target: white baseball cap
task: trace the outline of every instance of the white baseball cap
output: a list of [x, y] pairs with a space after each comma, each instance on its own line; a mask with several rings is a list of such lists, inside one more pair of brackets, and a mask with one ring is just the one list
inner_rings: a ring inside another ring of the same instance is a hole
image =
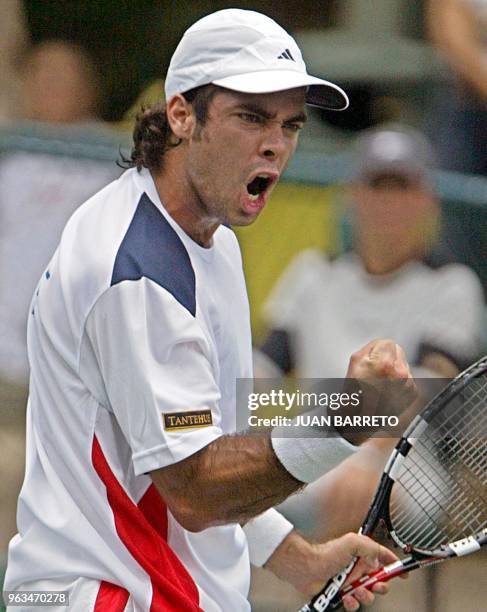
[[432, 183], [432, 176], [436, 165], [434, 152], [430, 143], [422, 133], [406, 125], [392, 123], [367, 130], [360, 135], [355, 142], [356, 177], [364, 181], [367, 181], [381, 175], [388, 174], [402, 176], [416, 182]]
[[263, 94], [307, 86], [306, 103], [313, 106], [336, 110], [344, 110], [350, 104], [344, 91], [335, 84], [308, 74], [300, 51], [294, 39], [272, 19], [258, 12], [238, 9], [225, 9], [213, 13], [197, 21], [185, 32], [172, 57], [165, 81], [165, 92], [167, 101], [173, 96], [210, 83], [238, 92]]

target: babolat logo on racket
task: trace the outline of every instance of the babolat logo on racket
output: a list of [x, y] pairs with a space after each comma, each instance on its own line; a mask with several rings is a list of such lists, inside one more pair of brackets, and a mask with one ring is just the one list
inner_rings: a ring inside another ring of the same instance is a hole
[[164, 428], [166, 431], [175, 430], [188, 429], [206, 427], [213, 424], [211, 410], [207, 409], [208, 410], [200, 410], [189, 412], [182, 412], [166, 414], [163, 414]]
[[323, 593], [311, 604], [314, 606], [310, 609], [320, 612], [325, 611], [331, 602], [337, 594], [351, 571], [355, 565], [356, 559], [353, 559], [349, 565], [340, 573], [333, 577], [331, 582]]

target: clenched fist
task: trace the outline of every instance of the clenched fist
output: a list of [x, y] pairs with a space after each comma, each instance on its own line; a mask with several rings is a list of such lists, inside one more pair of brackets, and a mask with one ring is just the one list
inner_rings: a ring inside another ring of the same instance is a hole
[[[348, 369], [346, 386], [347, 390], [360, 393], [361, 398], [360, 405], [354, 409], [353, 414], [361, 417], [366, 416], [395, 416], [399, 417], [413, 403], [417, 396], [416, 387], [403, 349], [397, 344], [391, 340], [373, 340], [351, 356]], [[368, 427], [363, 429], [357, 428], [344, 427], [339, 429], [341, 435], [354, 444], [360, 444], [370, 437], [377, 428]]]

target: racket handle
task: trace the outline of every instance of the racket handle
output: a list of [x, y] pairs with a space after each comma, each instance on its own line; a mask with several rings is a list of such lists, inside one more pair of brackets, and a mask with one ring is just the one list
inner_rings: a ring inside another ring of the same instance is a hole
[[[337, 584], [337, 580], [346, 574], [340, 584], [343, 584], [353, 568], [355, 561], [340, 574], [331, 579], [320, 593], [315, 596], [308, 604], [301, 608], [299, 612], [318, 612], [338, 610], [342, 607], [342, 597], [345, 595], [353, 595], [356, 589], [360, 587], [364, 587], [370, 590], [377, 582], [386, 582], [395, 577], [410, 571], [419, 567], [422, 563], [409, 557], [410, 558], [392, 563], [362, 577], [343, 589], [339, 590], [330, 589], [330, 585]], [[326, 595], [328, 591], [328, 598]]]
[[360, 587], [364, 587], [370, 590], [377, 582], [386, 582], [395, 577], [414, 568], [412, 567], [406, 567], [401, 560], [380, 568], [369, 574], [363, 576], [340, 591], [340, 596], [342, 597], [349, 594], [352, 595], [355, 590]]
[[339, 608], [341, 605], [340, 589], [352, 571], [357, 561], [357, 557], [354, 557], [348, 566], [338, 574], [332, 577], [326, 584], [321, 591], [314, 596], [306, 605], [301, 608], [299, 612], [323, 612], [326, 610], [333, 610]]
[[393, 578], [407, 573], [416, 569], [426, 567], [442, 562], [450, 556], [445, 554], [440, 556], [434, 556], [421, 558], [415, 558], [411, 556], [395, 562], [381, 568], [370, 574], [365, 575], [343, 589], [339, 593], [340, 598], [348, 594], [352, 594], [359, 587], [364, 587], [370, 590], [377, 582], [387, 582]]

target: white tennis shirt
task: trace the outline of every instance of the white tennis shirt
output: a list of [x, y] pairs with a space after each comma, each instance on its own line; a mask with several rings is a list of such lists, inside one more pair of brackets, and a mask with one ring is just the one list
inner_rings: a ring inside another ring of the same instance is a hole
[[[252, 377], [249, 310], [239, 248], [232, 229], [222, 226], [215, 232], [211, 248], [202, 248], [184, 233], [163, 208], [149, 172], [129, 170], [78, 209], [66, 226], [58, 248], [39, 282], [31, 307], [28, 330], [28, 349], [31, 371], [28, 413], [26, 476], [18, 503], [18, 534], [10, 543], [5, 589], [68, 589], [71, 596], [70, 611], [158, 610], [179, 612], [202, 609], [208, 612], [250, 610], [246, 597], [250, 578], [247, 540], [241, 526], [232, 524], [192, 534], [180, 526], [167, 509], [147, 473], [185, 459], [221, 435], [235, 431], [235, 379]], [[277, 523], [278, 544], [291, 527], [271, 509], [262, 524]]]

